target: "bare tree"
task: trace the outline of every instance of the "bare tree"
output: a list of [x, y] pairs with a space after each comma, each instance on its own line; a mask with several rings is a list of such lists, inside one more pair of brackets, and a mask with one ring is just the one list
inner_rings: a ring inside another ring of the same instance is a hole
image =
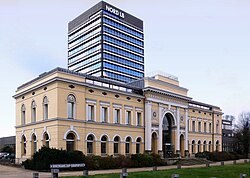
[[236, 137], [238, 140], [238, 142], [242, 151], [244, 154], [248, 154], [249, 153], [250, 139], [250, 112], [243, 112], [239, 115], [238, 120], [236, 127]]

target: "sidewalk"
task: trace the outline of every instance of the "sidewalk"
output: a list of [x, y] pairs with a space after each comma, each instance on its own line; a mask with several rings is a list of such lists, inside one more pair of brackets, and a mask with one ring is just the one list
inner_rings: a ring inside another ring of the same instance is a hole
[[[21, 178], [19, 177], [26, 178], [32, 178], [32, 174], [37, 171], [32, 171], [20, 168], [13, 167], [0, 165], [0, 178]], [[110, 170], [103, 170], [89, 171], [89, 175], [103, 174], [120, 173], [121, 173], [121, 169], [114, 169]], [[79, 176], [83, 175], [83, 171], [74, 171], [70, 172], [59, 172], [59, 176], [61, 177], [66, 176]], [[130, 172], [138, 172], [147, 171], [151, 171], [154, 169], [151, 167], [147, 167], [145, 168], [128, 168], [127, 171]], [[172, 169], [176, 169], [177, 167], [176, 165], [172, 165], [170, 166], [165, 166], [157, 167], [158, 170], [165, 170]], [[51, 177], [51, 173], [47, 172], [39, 172], [39, 178], [49, 178]], [[206, 167], [205, 163], [201, 165], [183, 166], [180, 168], [193, 168]], [[221, 162], [218, 162], [210, 164], [210, 166], [220, 166], [221, 164]], [[233, 161], [226, 161], [225, 160], [224, 165], [228, 165], [233, 164]], [[237, 160], [237, 164], [242, 163], [244, 163], [245, 158], [240, 160]]]

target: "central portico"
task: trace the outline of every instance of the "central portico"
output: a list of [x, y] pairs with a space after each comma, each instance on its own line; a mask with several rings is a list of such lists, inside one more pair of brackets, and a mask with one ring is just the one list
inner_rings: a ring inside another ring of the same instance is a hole
[[145, 98], [145, 149], [147, 152], [158, 153], [165, 158], [170, 157], [174, 154], [179, 154], [183, 157], [188, 155], [188, 102], [192, 99], [189, 97], [187, 97], [187, 89], [180, 87], [177, 79], [163, 76], [161, 75], [157, 75], [153, 77], [145, 78], [144, 88], [143, 90]]

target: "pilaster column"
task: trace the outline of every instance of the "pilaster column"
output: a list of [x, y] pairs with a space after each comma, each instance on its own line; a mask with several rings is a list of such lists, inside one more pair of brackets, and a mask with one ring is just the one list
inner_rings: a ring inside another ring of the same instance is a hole
[[189, 137], [188, 132], [189, 126], [188, 113], [188, 109], [185, 109], [185, 151], [188, 151], [189, 150], [188, 145], [188, 141]]
[[178, 151], [179, 153], [180, 149], [180, 116], [179, 109], [177, 106], [177, 119], [176, 117], [177, 125], [176, 140], [176, 151]]
[[152, 112], [151, 114], [152, 103], [148, 101], [146, 101], [145, 104], [145, 151], [151, 151], [151, 139], [152, 141], [151, 134], [152, 124], [151, 120]]
[[188, 150], [188, 138], [189, 140], [188, 134], [189, 124], [188, 115], [188, 111], [189, 110], [185, 109], [185, 122], [186, 120], [185, 129], [185, 139], [186, 137], [185, 142], [185, 150]]
[[162, 110], [163, 108], [161, 104], [159, 104], [159, 112], [158, 116], [159, 120], [159, 132], [158, 136], [159, 134], [158, 143], [158, 151], [162, 151], [162, 128], [163, 130], [162, 126], [163, 122], [162, 114]]

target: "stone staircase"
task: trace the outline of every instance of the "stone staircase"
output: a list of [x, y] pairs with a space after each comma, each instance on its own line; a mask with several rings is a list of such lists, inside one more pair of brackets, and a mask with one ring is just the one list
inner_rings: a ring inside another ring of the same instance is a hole
[[184, 166], [198, 165], [210, 163], [210, 164], [214, 162], [205, 159], [195, 158], [185, 158], [183, 159], [178, 160], [175, 164], [178, 164]]

